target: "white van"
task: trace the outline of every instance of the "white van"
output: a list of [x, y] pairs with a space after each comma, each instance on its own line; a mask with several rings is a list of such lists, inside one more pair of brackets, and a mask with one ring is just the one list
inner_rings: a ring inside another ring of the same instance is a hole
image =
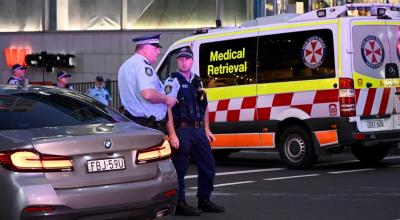
[[351, 146], [352, 151], [357, 158], [366, 163], [375, 163], [381, 160], [387, 155], [389, 148], [400, 141], [400, 83], [398, 66], [400, 65], [400, 6], [385, 4], [348, 4], [314, 11], [301, 15], [288, 14], [283, 16], [261, 18], [244, 23], [241, 27], [215, 29], [180, 40], [170, 47], [157, 68], [160, 79], [166, 79], [168, 75], [176, 70], [176, 52], [184, 46], [190, 46], [195, 54], [195, 61], [192, 71], [200, 76], [208, 94], [211, 128], [218, 140], [211, 145], [217, 153], [226, 155], [230, 152], [245, 149], [275, 149], [279, 151], [282, 160], [291, 168], [307, 168], [314, 164], [321, 153], [340, 153], [345, 146]]

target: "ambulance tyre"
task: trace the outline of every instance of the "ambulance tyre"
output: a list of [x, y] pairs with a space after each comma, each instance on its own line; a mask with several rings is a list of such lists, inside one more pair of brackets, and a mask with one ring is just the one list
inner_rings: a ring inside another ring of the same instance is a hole
[[318, 157], [315, 153], [311, 138], [306, 129], [300, 126], [294, 125], [296, 126], [291, 126], [284, 129], [282, 134], [279, 140], [279, 153], [281, 158], [286, 164], [289, 168], [296, 169], [305, 169], [310, 167], [317, 161]]
[[386, 145], [378, 145], [370, 146], [366, 147], [358, 144], [354, 144], [351, 148], [353, 155], [359, 160], [363, 163], [369, 165], [373, 165], [378, 163], [387, 155], [390, 148]]

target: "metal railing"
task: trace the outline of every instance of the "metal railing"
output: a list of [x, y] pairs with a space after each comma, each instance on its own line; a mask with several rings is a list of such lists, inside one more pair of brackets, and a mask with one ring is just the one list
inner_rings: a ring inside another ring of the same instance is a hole
[[[111, 107], [117, 110], [120, 108], [121, 104], [119, 95], [118, 84], [116, 80], [112, 81], [113, 80], [106, 80], [105, 83], [105, 87], [109, 92], [112, 97], [112, 102], [110, 106]], [[91, 88], [95, 86], [95, 83], [93, 82], [82, 82], [80, 83], [71, 83], [72, 86], [74, 90], [81, 92], [86, 94], [89, 88]]]

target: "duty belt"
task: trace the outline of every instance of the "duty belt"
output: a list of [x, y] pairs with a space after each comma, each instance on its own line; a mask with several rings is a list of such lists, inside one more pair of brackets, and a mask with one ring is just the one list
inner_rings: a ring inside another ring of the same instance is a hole
[[133, 121], [141, 125], [159, 130], [164, 131], [165, 129], [166, 119], [158, 121], [155, 120], [157, 119], [153, 116], [149, 117], [150, 118], [142, 117], [137, 117], [132, 115], [127, 111], [123, 111], [123, 113], [124, 115]]
[[177, 128], [203, 128], [204, 126], [204, 125], [203, 121], [196, 121], [194, 122], [179, 122], [175, 123], [174, 127]]

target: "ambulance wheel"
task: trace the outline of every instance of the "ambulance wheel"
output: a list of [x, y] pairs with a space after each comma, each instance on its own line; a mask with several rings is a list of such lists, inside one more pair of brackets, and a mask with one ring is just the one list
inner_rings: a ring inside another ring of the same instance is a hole
[[389, 146], [387, 145], [379, 145], [369, 146], [367, 147], [357, 144], [351, 147], [352, 152], [354, 156], [364, 164], [373, 165], [378, 163], [387, 155], [389, 150]]
[[318, 157], [315, 153], [310, 136], [305, 128], [298, 126], [292, 126], [285, 128], [279, 140], [279, 153], [281, 158], [286, 164], [289, 168], [296, 169], [303, 169], [311, 167], [316, 161]]

